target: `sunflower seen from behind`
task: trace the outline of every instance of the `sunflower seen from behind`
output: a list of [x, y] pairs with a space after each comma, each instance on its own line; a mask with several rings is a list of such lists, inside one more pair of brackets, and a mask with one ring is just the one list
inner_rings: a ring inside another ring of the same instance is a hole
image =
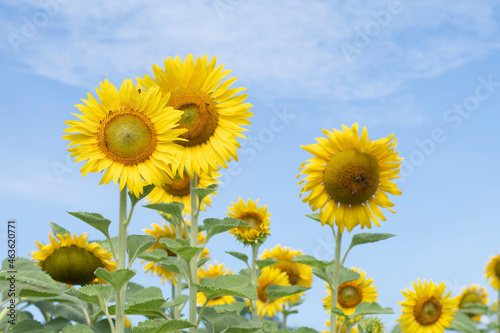
[[331, 226], [334, 222], [342, 232], [346, 227], [349, 232], [356, 226], [371, 228], [371, 221], [379, 226], [379, 220], [386, 220], [379, 207], [386, 208], [395, 213], [391, 208], [395, 205], [389, 200], [387, 193], [398, 196], [402, 193], [391, 180], [398, 178], [402, 159], [398, 157], [396, 150], [397, 142], [392, 134], [388, 137], [374, 141], [370, 138], [364, 126], [359, 137], [357, 122], [350, 129], [342, 124], [343, 131], [333, 129], [333, 131], [323, 130], [326, 138], [321, 137], [316, 139], [318, 143], [301, 147], [315, 156], [301, 164], [299, 176], [306, 175], [298, 184], [304, 184], [299, 195], [307, 194], [303, 200], [309, 204], [313, 211], [319, 210], [319, 216], [322, 224], [327, 223]]
[[[209, 277], [210, 278], [215, 278], [219, 276], [226, 275], [230, 275], [235, 272], [231, 271], [222, 264], [217, 264], [216, 261], [214, 265], [210, 264], [208, 268], [201, 267], [198, 271], [198, 284], [200, 279]], [[232, 296], [223, 296], [211, 299], [207, 304], [207, 306], [229, 304], [236, 302], [236, 299]], [[197, 292], [197, 305], [202, 306], [204, 305], [207, 299], [206, 294], [202, 292]]]
[[71, 141], [68, 146], [75, 146], [68, 149], [72, 157], [76, 157], [75, 162], [86, 161], [81, 170], [82, 174], [105, 171], [100, 183], [108, 184], [112, 179], [115, 184], [120, 181], [120, 191], [127, 185], [130, 191], [137, 196], [143, 191], [143, 181], [161, 186], [174, 176], [169, 164], [178, 163], [175, 156], [183, 149], [179, 144], [179, 136], [187, 130], [177, 127], [183, 112], [165, 106], [169, 98], [169, 94], [162, 94], [157, 87], [141, 93], [131, 80], [125, 80], [119, 90], [107, 80], [97, 88], [98, 102], [89, 92], [87, 100], [83, 100], [84, 104], [75, 105], [83, 114], [73, 114], [82, 120], [65, 121], [70, 127], [63, 131], [74, 134], [63, 135], [64, 139]]
[[[283, 247], [279, 244], [270, 250], [264, 250], [264, 253], [259, 257], [262, 259], [273, 258], [279, 261], [269, 267], [277, 268], [287, 274], [290, 284], [310, 288], [312, 283], [312, 267], [310, 266], [294, 262], [291, 260], [298, 255], [302, 255], [302, 251], [293, 250], [289, 247]], [[305, 293], [299, 293], [301, 294], [290, 295], [289, 300], [293, 303]]]
[[231, 233], [240, 241], [246, 245], [263, 243], [270, 233], [269, 227], [270, 223], [269, 217], [272, 214], [267, 212], [267, 206], [258, 207], [257, 205], [258, 199], [254, 202], [249, 199], [246, 204], [240, 197], [237, 203], [232, 203], [233, 207], [228, 207], [229, 211], [227, 212], [229, 217], [242, 220], [248, 224], [237, 227], [229, 231]]
[[[339, 333], [347, 333], [347, 328], [345, 325], [343, 326], [341, 331], [339, 330], [341, 326], [342, 322], [343, 321], [339, 319], [338, 321], [337, 319], [337, 324], [336, 331]], [[327, 320], [325, 324], [326, 325], [328, 329], [327, 331], [323, 331], [322, 333], [330, 333], [330, 320]], [[355, 326], [351, 328], [351, 333], [358, 333], [358, 330], [357, 326]]]
[[[474, 284], [463, 288], [460, 293], [457, 297], [459, 302], [458, 305], [459, 309], [466, 309], [467, 304], [474, 304], [478, 303], [480, 304], [487, 305], [488, 303], [487, 293], [485, 289], [478, 285]], [[479, 321], [481, 316], [481, 315], [470, 316], [475, 321]]]
[[[187, 214], [191, 215], [191, 195], [190, 178], [188, 174], [184, 171], [183, 177], [180, 177], [178, 173], [170, 182], [165, 184], [161, 187], [155, 187], [146, 198], [146, 201], [151, 200], [150, 204], [157, 203], [164, 203], [179, 202], [184, 204], [183, 215]], [[197, 188], [205, 188], [213, 184], [219, 183], [220, 182], [214, 178], [221, 176], [217, 172], [213, 171], [210, 176], [203, 172], [197, 176]], [[218, 193], [214, 192], [204, 197], [204, 198], [200, 205], [200, 210], [205, 210], [205, 206], [209, 206], [212, 201], [211, 196]]]
[[490, 257], [490, 260], [485, 268], [486, 272], [486, 277], [489, 281], [491, 278], [490, 285], [497, 290], [500, 290], [500, 255], [496, 255], [498, 256]]
[[443, 333], [444, 329], [450, 327], [456, 311], [458, 307], [458, 298], [450, 298], [451, 293], [444, 295], [446, 286], [443, 282], [438, 286], [436, 283], [424, 281], [423, 285], [419, 278], [418, 283], [413, 282], [414, 291], [406, 290], [402, 292], [406, 299], [402, 303], [397, 303], [403, 307], [401, 315], [399, 319], [401, 332], [414, 333]]
[[[354, 313], [357, 305], [364, 302], [377, 302], [378, 293], [376, 287], [372, 286], [373, 282], [372, 278], [366, 278], [366, 272], [352, 266], [351, 270], [360, 274], [359, 278], [355, 280], [342, 283], [339, 285], [337, 295], [337, 307], [341, 309], [346, 315], [350, 315]], [[331, 290], [327, 283], [327, 297], [323, 299], [325, 310], [326, 308], [330, 314], [331, 308]]]
[[30, 254], [40, 267], [56, 281], [72, 285], [82, 285], [101, 283], [106, 283], [102, 280], [94, 275], [95, 270], [100, 267], [110, 272], [116, 270], [116, 262], [112, 261], [113, 257], [112, 254], [101, 248], [100, 244], [96, 243], [87, 243], [88, 235], [85, 233], [79, 236], [67, 234], [63, 235], [57, 234], [55, 238], [49, 233], [50, 244], [44, 245], [36, 241], [39, 251], [33, 251]]
[[[158, 241], [162, 238], [176, 239], [176, 233], [174, 227], [170, 225], [163, 223], [161, 226], [157, 224], [152, 224], [153, 229], [143, 229], [144, 232], [156, 238], [157, 240], [155, 244], [148, 249], [148, 251], [159, 249], [166, 251], [169, 257], [176, 257], [177, 255], [173, 252], [168, 249]], [[153, 274], [157, 274], [162, 280], [164, 284], [166, 279], [175, 285], [175, 277], [173, 273], [160, 266], [160, 263], [153, 261], [142, 260], [140, 263], [147, 263], [144, 268], [146, 273], [150, 271]], [[206, 237], [202, 232], [198, 232], [198, 244], [204, 244]], [[209, 257], [209, 250], [204, 247], [201, 257], [208, 259]], [[186, 235], [183, 227], [183, 238], [186, 239]]]
[[147, 90], [158, 86], [163, 94], [172, 94], [167, 105], [183, 112], [180, 121], [181, 128], [188, 130], [181, 137], [187, 141], [178, 142], [186, 148], [179, 156], [181, 162], [178, 169], [179, 174], [185, 169], [190, 177], [204, 172], [209, 174], [220, 166], [226, 168], [231, 158], [238, 161], [236, 149], [241, 147], [235, 138], [244, 138], [242, 125], [250, 125], [248, 118], [253, 115], [249, 111], [252, 105], [243, 101], [247, 98], [247, 94], [238, 94], [246, 88], [229, 88], [238, 78], [224, 79], [231, 71], [223, 70], [224, 65], [216, 66], [216, 57], [212, 58], [209, 63], [207, 56], [199, 57], [194, 61], [192, 54], [188, 54], [184, 62], [178, 57], [170, 58], [164, 61], [164, 70], [157, 65], [153, 66], [154, 79], [145, 74], [144, 78], [137, 78], [138, 83]]

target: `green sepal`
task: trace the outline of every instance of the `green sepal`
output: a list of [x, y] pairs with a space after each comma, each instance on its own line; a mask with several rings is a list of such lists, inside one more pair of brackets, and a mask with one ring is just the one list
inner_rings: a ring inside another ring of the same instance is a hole
[[127, 269], [121, 269], [110, 272], [102, 268], [98, 268], [95, 272], [96, 276], [109, 283], [117, 292], [131, 279], [136, 275], [136, 271]]
[[267, 288], [268, 298], [268, 302], [271, 302], [275, 300], [280, 298], [290, 296], [299, 293], [303, 292], [311, 288], [296, 285], [290, 286], [272, 285], [268, 285]]
[[127, 238], [127, 243], [128, 263], [130, 268], [136, 257], [147, 250], [156, 243], [156, 238], [152, 236], [148, 235], [129, 235]]
[[197, 326], [192, 323], [186, 320], [181, 320], [175, 319], [171, 320], [151, 319], [143, 322], [140, 322], [137, 326], [132, 328], [132, 333], [163, 333], [170, 332], [178, 330], [191, 328]]
[[214, 278], [209, 277], [200, 279], [200, 282], [198, 286], [198, 291], [204, 292], [208, 300], [224, 296], [233, 296], [244, 297], [253, 300], [257, 300], [257, 295], [256, 288], [252, 284], [250, 279], [240, 275], [225, 275]]
[[54, 235], [58, 234], [63, 236], [66, 234], [70, 234], [71, 236], [71, 233], [66, 229], [53, 222], [49, 222], [50, 225], [53, 233], [54, 233]]
[[103, 233], [107, 237], [105, 238], [110, 238], [109, 233], [109, 226], [112, 222], [110, 220], [105, 218], [101, 215], [97, 213], [77, 212], [67, 212], [71, 215], [79, 219], [93, 227]]
[[158, 242], [171, 251], [175, 253], [184, 259], [188, 264], [191, 260], [191, 259], [203, 251], [203, 247], [195, 247], [189, 246], [189, 241], [184, 239], [177, 239], [161, 238]]
[[227, 217], [223, 219], [208, 218], [203, 221], [203, 223], [207, 233], [207, 241], [212, 237], [217, 234], [226, 232], [235, 228], [239, 226], [248, 225], [247, 223], [241, 220], [233, 218]]

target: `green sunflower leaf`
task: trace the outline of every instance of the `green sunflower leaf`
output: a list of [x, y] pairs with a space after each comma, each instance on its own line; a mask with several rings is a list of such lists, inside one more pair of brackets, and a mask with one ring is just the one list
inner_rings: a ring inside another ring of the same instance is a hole
[[152, 236], [148, 235], [129, 235], [127, 238], [127, 248], [129, 267], [130, 268], [132, 264], [138, 256], [142, 253], [147, 250], [156, 243], [156, 238]]
[[206, 307], [202, 314], [202, 318], [204, 321], [208, 333], [218, 333], [230, 327], [243, 324], [249, 322], [249, 320], [242, 316], [238, 314], [231, 312], [220, 313], [215, 310], [214, 307]]
[[57, 317], [64, 318], [68, 320], [83, 324], [87, 323], [85, 315], [87, 308], [88, 303], [69, 295], [64, 294], [56, 298], [47, 299], [35, 301], [33, 304], [42, 311], [49, 314], [53, 317]]
[[263, 269], [264, 268], [272, 265], [279, 262], [278, 261], [278, 260], [274, 258], [265, 258], [267, 259], [259, 260], [255, 260], [255, 263], [259, 269]]
[[216, 192], [219, 188], [220, 187], [216, 184], [212, 184], [205, 188], [197, 188], [191, 191], [196, 195], [201, 203], [204, 198], [212, 193]]
[[69, 326], [65, 328], [60, 332], [62, 333], [94, 333], [94, 332], [91, 328], [81, 325], [77, 325], [75, 326]]
[[50, 319], [47, 323], [46, 321], [45, 327], [48, 329], [52, 329], [56, 332], [61, 332], [61, 330], [68, 326], [72, 326], [71, 322], [68, 318], [62, 317], [57, 317], [53, 319]]
[[250, 321], [245, 323], [229, 327], [220, 332], [223, 333], [249, 333], [254, 332], [262, 328], [262, 323], [260, 322], [256, 322]]
[[109, 272], [102, 268], [98, 268], [95, 272], [96, 276], [107, 282], [118, 292], [130, 279], [135, 276], [136, 272], [132, 270], [126, 269], [120, 269], [115, 271]]
[[330, 285], [331, 283], [329, 275], [328, 277], [324, 269], [321, 269], [317, 267], [312, 267], [312, 271], [314, 275], [326, 282]]
[[128, 195], [131, 201], [131, 206], [135, 206], [138, 202], [145, 198], [155, 187], [155, 185], [154, 185], [150, 184], [152, 185], [147, 185], [143, 187], [143, 193], [138, 197], [137, 197], [132, 193], [129, 190]]
[[147, 300], [154, 299], [163, 298], [161, 289], [157, 287], [144, 287], [140, 285], [133, 282], [127, 282], [126, 298], [125, 299], [127, 303], [139, 303]]
[[362, 233], [358, 234], [355, 234], [352, 238], [349, 250], [354, 247], [354, 246], [368, 243], [372, 243], [387, 239], [395, 236], [395, 235], [387, 233]]
[[112, 286], [94, 285], [87, 285], [77, 289], [73, 287], [66, 292], [66, 294], [73, 296], [83, 301], [97, 306], [102, 310], [106, 309], [109, 300], [113, 291]]
[[184, 239], [176, 239], [162, 238], [159, 242], [170, 250], [180, 256], [189, 263], [192, 258], [203, 251], [203, 247], [195, 247], [189, 246], [189, 242]]
[[288, 296], [303, 292], [306, 290], [311, 289], [309, 288], [296, 285], [292, 286], [270, 285], [267, 288], [268, 298], [269, 296], [268, 302], [271, 302], [277, 299]]
[[58, 234], [63, 236], [66, 234], [71, 234], [68, 230], [62, 227], [55, 223], [51, 222], [49, 222], [50, 225], [53, 233], [55, 234], [53, 235]]
[[391, 331], [391, 333], [399, 333], [401, 332], [399, 324], [397, 324]]
[[345, 314], [344, 313], [340, 308], [336, 307], [335, 307], [330, 311], [332, 312], [339, 316], [346, 317], [348, 316]]
[[[343, 266], [340, 267], [339, 278], [339, 284], [346, 282], [352, 281], [356, 280], [360, 278], [360, 274]], [[333, 276], [333, 269], [331, 273]]]
[[461, 311], [457, 311], [455, 314], [454, 319], [451, 325], [450, 329], [453, 329], [463, 333], [480, 333], [476, 326], [476, 324], [473, 320], [472, 321], [468, 315]]
[[189, 273], [189, 269], [188, 265], [185, 261], [179, 260], [176, 259], [178, 258], [172, 258], [170, 257], [160, 262], [160, 266], [168, 271], [173, 273], [175, 274], [179, 274], [186, 280], [191, 281], [191, 274]]
[[170, 259], [173, 258], [169, 256], [167, 251], [166, 251], [162, 249], [154, 249], [154, 250], [143, 252], [144, 253], [138, 255], [139, 258], [144, 260], [156, 262], [160, 262], [164, 260]]
[[249, 265], [248, 262], [249, 259], [247, 255], [246, 254], [234, 251], [227, 251], [225, 252], [232, 256], [242, 261], [247, 264], [247, 266]]
[[332, 265], [333, 265], [334, 261], [329, 261], [319, 260], [309, 255], [296, 255], [291, 261], [295, 262], [318, 268], [324, 270], [327, 266]]
[[488, 305], [483, 304], [479, 303], [466, 303], [462, 305], [463, 308], [459, 311], [463, 312], [468, 315], [480, 315], [487, 314], [487, 313], [489, 309]]
[[321, 221], [319, 217], [319, 214], [306, 214], [305, 216], [313, 220], [321, 223]]
[[100, 231], [108, 238], [110, 238], [109, 233], [109, 226], [111, 223], [111, 221], [105, 218], [101, 215], [97, 213], [77, 212], [67, 212], [71, 215], [79, 219]]
[[184, 218], [182, 213], [184, 208], [184, 204], [179, 202], [173, 202], [171, 203], [157, 203], [145, 205], [142, 207], [144, 207], [156, 210], [165, 213], [175, 216], [177, 218], [182, 219]]
[[386, 308], [382, 308], [378, 303], [374, 302], [362, 302], [356, 306], [355, 312], [353, 314], [349, 315], [349, 319], [353, 319], [357, 317], [358, 316], [368, 315], [379, 314], [392, 314], [394, 313], [392, 309], [388, 307]]
[[209, 218], [204, 220], [203, 223], [207, 232], [207, 241], [212, 237], [217, 234], [226, 232], [235, 228], [239, 226], [248, 225], [247, 223], [241, 220], [233, 218], [227, 217], [223, 219]]
[[236, 302], [234, 303], [228, 304], [224, 304], [209, 306], [213, 309], [218, 313], [223, 314], [226, 312], [233, 312], [239, 314], [243, 310], [245, 306], [245, 302]]
[[138, 326], [132, 328], [132, 333], [163, 333], [184, 329], [197, 326], [186, 320], [177, 320], [179, 319], [169, 320], [151, 319], [139, 323]]
[[[150, 318], [166, 318], [162, 310], [163, 305], [166, 302], [165, 299], [154, 298], [156, 299], [151, 299], [144, 301], [136, 303], [129, 303], [125, 304], [125, 315], [142, 315], [146, 316]], [[113, 305], [108, 308], [109, 315], [115, 315], [116, 307], [117, 306]], [[97, 315], [104, 315], [104, 313], [100, 313]]]
[[162, 308], [166, 308], [175, 307], [183, 304], [189, 301], [189, 296], [187, 295], [180, 295], [176, 297], [171, 301], [165, 302], [162, 307]]
[[252, 285], [251, 280], [243, 276], [237, 275], [224, 275], [213, 278], [209, 277], [200, 279], [200, 282], [198, 286], [198, 290], [205, 293], [208, 300], [219, 297], [226, 296], [231, 296], [244, 297], [255, 301], [257, 298], [256, 288]]
[[19, 322], [16, 322], [16, 324], [10, 326], [9, 333], [55, 333], [54, 329], [49, 328], [45, 328], [44, 325], [37, 321], [32, 319], [26, 319]]
[[319, 332], [315, 330], [307, 327], [300, 327], [298, 328], [293, 332], [298, 333], [317, 333]]

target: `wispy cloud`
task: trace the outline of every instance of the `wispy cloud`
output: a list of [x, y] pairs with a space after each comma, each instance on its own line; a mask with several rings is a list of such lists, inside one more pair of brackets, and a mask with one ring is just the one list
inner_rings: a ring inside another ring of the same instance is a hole
[[[10, 43], [3, 44], [3, 52], [9, 52], [35, 73], [73, 85], [95, 86], [98, 81], [108, 78], [117, 82], [126, 77], [140, 76], [150, 70], [152, 63], [159, 63], [168, 56], [179, 55], [183, 57], [188, 53], [215, 55], [257, 92], [280, 99], [291, 95], [312, 100], [320, 96], [344, 101], [376, 98], [401, 91], [409, 80], [436, 76], [485, 55], [491, 50], [499, 47], [499, 30], [494, 18], [493, 2], [462, 1], [452, 5], [444, 1], [399, 1], [399, 10], [384, 20], [381, 13], [389, 10], [391, 1], [314, 1], [306, 2], [295, 0], [284, 2], [246, 1], [234, 2], [222, 12], [215, 6], [222, 1], [147, 2], [121, 1], [106, 1], [92, 4], [68, 0], [49, 0], [60, 3], [58, 9], [45, 25], [39, 27], [34, 37], [18, 45], [18, 53], [14, 52]], [[43, 9], [39, 3], [4, 1], [4, 21], [2, 31], [22, 35], [23, 23], [32, 21], [35, 13]], [[354, 45], [357, 51], [351, 60], [346, 58], [342, 43]], [[353, 44], [364, 33], [370, 32], [369, 43], [362, 47]]]

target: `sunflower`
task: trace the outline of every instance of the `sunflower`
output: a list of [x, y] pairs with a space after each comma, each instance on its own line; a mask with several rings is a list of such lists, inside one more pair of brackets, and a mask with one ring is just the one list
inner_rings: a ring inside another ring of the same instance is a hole
[[[337, 326], [336, 331], [340, 333], [346, 333], [347, 331], [347, 327], [344, 325], [341, 332], [339, 330], [342, 323], [342, 320], [337, 320]], [[358, 331], [357, 326], [355, 326], [351, 328], [351, 333], [358, 333]], [[326, 326], [330, 329], [330, 320], [327, 320], [326, 322]], [[330, 330], [327, 331], [323, 331], [323, 333], [330, 333]]]
[[237, 239], [247, 245], [254, 243], [263, 243], [270, 233], [269, 228], [270, 222], [268, 217], [272, 214], [267, 212], [267, 205], [259, 208], [257, 206], [258, 199], [254, 203], [249, 199], [246, 205], [240, 196], [237, 204], [232, 202], [233, 207], [228, 207], [229, 211], [226, 213], [231, 217], [245, 221], [249, 225], [240, 226], [228, 231], [233, 234], [234, 234]]
[[[224, 264], [217, 264], [217, 261], [214, 266], [210, 264], [207, 270], [201, 267], [198, 271], [198, 283], [201, 278], [207, 278], [205, 277], [215, 278], [219, 276], [233, 274], [233, 271], [229, 271], [229, 268], [224, 268]], [[215, 305], [230, 304], [236, 302], [236, 299], [232, 296], [221, 296], [223, 297], [214, 298], [210, 300], [207, 304], [208, 306]], [[201, 306], [205, 304], [206, 300], [206, 294], [202, 292], [197, 292], [197, 304]]]
[[[352, 266], [351, 270], [360, 274], [360, 276], [357, 280], [341, 283], [338, 288], [337, 299], [337, 307], [341, 309], [346, 315], [350, 315], [354, 313], [357, 305], [363, 302], [376, 302], [377, 300], [378, 292], [376, 292], [376, 287], [371, 286], [374, 280], [370, 278], [366, 279], [366, 272]], [[324, 306], [330, 314], [331, 304], [331, 290], [327, 283], [327, 297], [323, 299]]]
[[[276, 268], [270, 267], [263, 267], [262, 272], [257, 281], [257, 293], [258, 297], [257, 304], [257, 313], [263, 316], [267, 315], [271, 318], [275, 316], [277, 311], [282, 311], [284, 306], [289, 298], [287, 297], [279, 298], [266, 304], [268, 300], [267, 286], [272, 285], [290, 286], [287, 274]], [[250, 301], [247, 301], [246, 305], [251, 307]]]
[[500, 290], [500, 255], [498, 255], [494, 257], [490, 257], [490, 260], [485, 268], [486, 270], [486, 275], [487, 279], [491, 279], [490, 283], [495, 289]]
[[246, 89], [242, 88], [228, 89], [231, 84], [235, 82], [237, 78], [232, 78], [220, 83], [231, 71], [227, 70], [223, 71], [224, 64], [215, 68], [216, 56], [207, 65], [207, 56], [199, 58], [194, 62], [192, 54], [188, 54], [183, 64], [179, 57], [169, 58], [164, 61], [165, 70], [157, 66], [153, 66], [154, 79], [146, 75], [142, 78], [137, 78], [138, 83], [147, 90], [159, 86], [162, 94], [172, 94], [167, 105], [183, 112], [180, 122], [181, 127], [188, 130], [181, 137], [187, 140], [178, 143], [187, 148], [180, 155], [181, 162], [178, 167], [178, 174], [182, 173], [185, 167], [189, 176], [193, 177], [195, 173], [199, 175], [204, 171], [209, 174], [220, 166], [227, 168], [227, 164], [232, 158], [237, 161], [236, 148], [240, 148], [237, 137], [245, 138], [242, 132], [247, 130], [239, 126], [252, 124], [246, 119], [253, 115], [249, 111], [252, 105], [248, 103], [243, 103], [247, 96], [246, 94], [234, 95]]
[[[191, 214], [190, 178], [185, 171], [182, 178], [177, 173], [170, 183], [167, 183], [161, 187], [155, 187], [147, 197], [146, 200], [151, 200], [151, 203], [158, 203], [163, 202], [167, 203], [176, 202], [180, 202], [184, 204], [183, 214]], [[197, 188], [205, 188], [213, 184], [220, 183], [215, 178], [221, 175], [213, 171], [210, 177], [207, 173], [201, 173], [197, 178]], [[203, 200], [200, 206], [200, 210], [205, 210], [205, 205], [209, 207], [212, 200], [208, 194]], [[213, 195], [217, 195], [214, 191]]]
[[311, 191], [302, 201], [308, 202], [313, 211], [320, 209], [319, 216], [323, 225], [327, 223], [331, 225], [335, 222], [342, 232], [346, 226], [349, 232], [356, 226], [360, 224], [362, 228], [366, 227], [371, 228], [371, 220], [379, 227], [379, 219], [386, 220], [378, 206], [389, 209], [392, 213], [396, 212], [391, 209], [394, 205], [387, 197], [386, 192], [397, 196], [402, 193], [391, 180], [399, 177], [401, 161], [396, 151], [397, 141], [392, 134], [388, 137], [373, 142], [368, 137], [367, 131], [364, 126], [360, 138], [358, 134], [358, 126], [356, 122], [351, 129], [343, 125], [343, 132], [335, 129], [334, 132], [323, 130], [327, 138], [316, 138], [318, 143], [301, 147], [315, 156], [301, 164], [299, 178], [302, 173], [307, 176], [299, 184], [306, 182], [299, 195]]
[[458, 307], [458, 298], [450, 298], [450, 293], [444, 295], [446, 285], [442, 282], [439, 286], [431, 281], [429, 282], [425, 281], [423, 286], [419, 278], [418, 284], [413, 282], [415, 292], [408, 290], [402, 292], [407, 299], [399, 304], [403, 307], [401, 316], [397, 321], [401, 322], [401, 331], [411, 333], [443, 333], [444, 329], [450, 327], [451, 323], [454, 319], [453, 317]]
[[[277, 246], [270, 250], [265, 250], [260, 259], [274, 258], [279, 262], [270, 266], [279, 269], [287, 274], [289, 281], [291, 285], [297, 285], [310, 288], [312, 283], [312, 267], [291, 261], [297, 255], [301, 255], [302, 251], [291, 250], [289, 247], [283, 247], [282, 249], [279, 243]], [[289, 300], [294, 303], [303, 293], [290, 296]]]
[[[471, 285], [470, 287], [466, 287], [462, 289], [460, 294], [458, 296], [459, 305], [459, 309], [463, 309], [466, 304], [471, 304], [478, 303], [486, 305], [488, 303], [487, 294], [484, 288], [477, 285]], [[474, 321], [479, 321], [481, 316], [482, 315], [471, 316]]]
[[97, 90], [100, 103], [89, 93], [88, 100], [83, 100], [86, 105], [75, 105], [84, 115], [74, 114], [81, 120], [65, 121], [70, 127], [63, 131], [76, 134], [63, 135], [64, 139], [72, 142], [67, 146], [76, 146], [68, 149], [72, 156], [77, 156], [75, 162], [87, 160], [81, 171], [84, 176], [89, 172], [100, 172], [106, 170], [99, 184], [107, 184], [112, 180], [116, 183], [120, 178], [120, 191], [126, 186], [137, 196], [142, 193], [143, 181], [161, 186], [174, 176], [169, 164], [176, 162], [175, 157], [183, 148], [177, 144], [179, 136], [187, 130], [180, 128], [174, 129], [181, 118], [182, 112], [165, 106], [170, 95], [162, 95], [157, 87], [141, 94], [131, 80], [125, 80], [119, 91], [107, 79]]
[[[152, 224], [153, 229], [143, 229], [143, 231], [157, 239], [156, 243], [151, 247], [147, 251], [151, 251], [155, 249], [160, 249], [165, 250], [170, 257], [176, 257], [176, 254], [169, 250], [158, 241], [162, 238], [176, 239], [176, 235], [174, 227], [163, 223], [162, 227], [157, 224]], [[167, 278], [171, 283], [175, 285], [175, 279], [174, 274], [160, 266], [160, 263], [153, 261], [149, 261], [144, 268], [145, 272], [151, 271], [152, 274], [156, 273], [160, 277], [162, 278], [162, 283], [164, 283]], [[206, 237], [202, 232], [198, 232], [198, 244], [201, 244], [205, 242]], [[209, 250], [204, 247], [202, 254], [202, 258], [209, 258]], [[183, 227], [183, 238], [186, 239], [186, 235]], [[147, 262], [147, 260], [143, 260], [139, 262], [142, 263]]]
[[87, 244], [88, 235], [85, 233], [79, 236], [67, 234], [63, 235], [56, 234], [56, 239], [49, 233], [50, 244], [43, 245], [36, 241], [39, 251], [33, 251], [30, 254], [40, 267], [56, 281], [62, 282], [71, 285], [81, 285], [101, 283], [106, 283], [95, 275], [94, 273], [97, 268], [102, 267], [108, 271], [112, 271], [116, 270], [116, 261], [111, 261], [113, 258], [112, 254], [101, 248], [98, 243], [93, 243]]

